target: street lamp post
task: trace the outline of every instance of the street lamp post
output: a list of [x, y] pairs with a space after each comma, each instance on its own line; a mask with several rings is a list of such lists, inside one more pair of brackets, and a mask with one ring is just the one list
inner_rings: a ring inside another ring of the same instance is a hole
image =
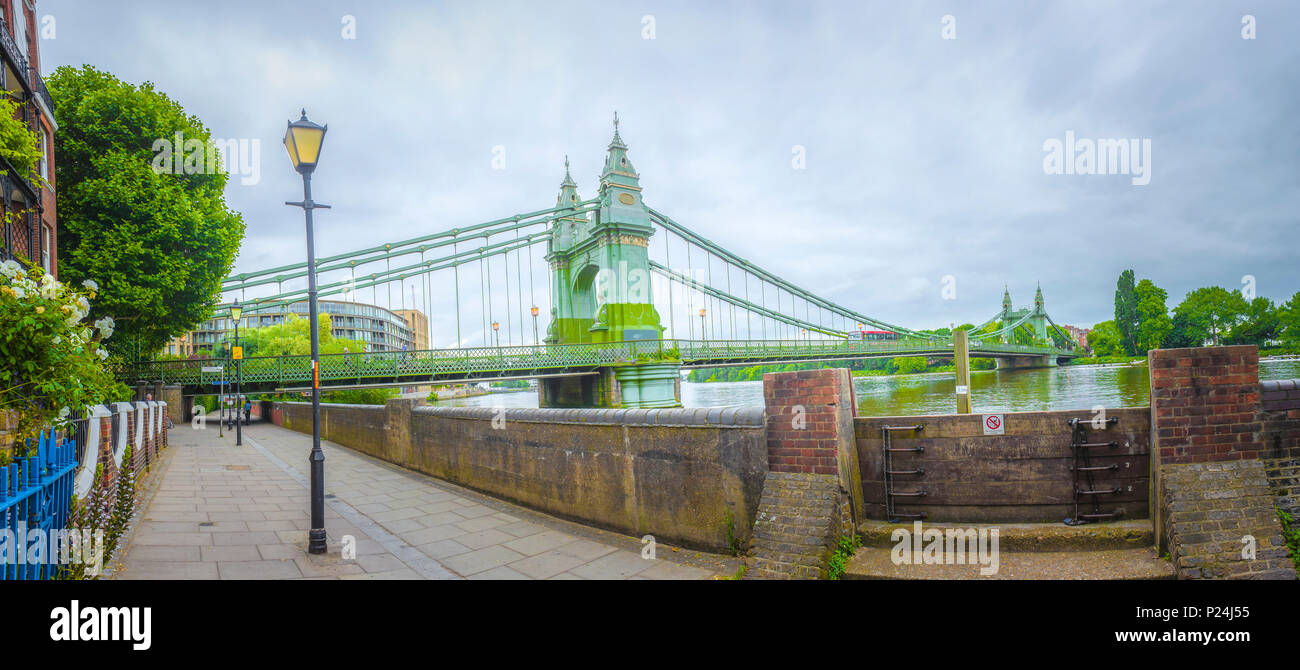
[[304, 109], [298, 121], [288, 123], [284, 143], [292, 164], [302, 177], [304, 194], [302, 202], [285, 202], [289, 205], [301, 207], [305, 211], [306, 229], [310, 340], [312, 371], [312, 389], [313, 443], [309, 458], [310, 473], [311, 515], [307, 552], [321, 555], [327, 551], [326, 533], [324, 519], [324, 458], [321, 446], [318, 309], [313, 226], [313, 209], [330, 207], [313, 202], [311, 196], [311, 176], [317, 165], [327, 126], [323, 127], [308, 120]]
[[242, 314], [242, 308], [237, 299], [230, 310], [234, 323], [234, 330], [235, 336], [234, 348], [236, 372], [236, 446], [242, 446], [242, 351], [239, 340], [239, 327]]
[[493, 321], [491, 325], [494, 332], [494, 343], [498, 351], [499, 363], [502, 368], [502, 372], [504, 372], [504, 356], [499, 344], [499, 322]]
[[701, 337], [703, 340], [707, 340], [707, 336], [705, 333], [705, 320], [707, 312], [706, 308], [701, 308], [698, 313], [701, 320]]
[[535, 305], [531, 307], [531, 314], [533, 319], [534, 333], [534, 343], [535, 345], [539, 343], [538, 334], [538, 325], [537, 320], [539, 313], [539, 308]]

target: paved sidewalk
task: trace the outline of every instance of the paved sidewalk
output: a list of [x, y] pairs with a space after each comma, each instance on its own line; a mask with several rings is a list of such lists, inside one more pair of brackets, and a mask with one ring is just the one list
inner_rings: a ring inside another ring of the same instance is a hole
[[[220, 439], [216, 429], [195, 430], [183, 424], [170, 431], [170, 460], [113, 576], [117, 579], [699, 579], [735, 574], [741, 563], [736, 559], [657, 545], [658, 560], [641, 559], [639, 540], [563, 521], [412, 472], [326, 442], [326, 522], [329, 552], [315, 557], [305, 552], [309, 515], [307, 463], [311, 437], [264, 423], [244, 428], [244, 447], [235, 447], [232, 433]], [[340, 551], [345, 535], [355, 539], [355, 559], [343, 559]]]

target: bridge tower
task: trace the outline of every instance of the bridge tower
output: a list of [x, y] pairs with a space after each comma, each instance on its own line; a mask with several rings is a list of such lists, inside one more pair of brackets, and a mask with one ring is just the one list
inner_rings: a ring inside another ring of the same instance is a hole
[[[1001, 326], [1003, 327], [1012, 322], [1013, 305], [1011, 297], [1009, 294], [1009, 287], [1004, 286], [1004, 295], [1002, 303], [1002, 310], [1000, 318]], [[999, 341], [1004, 344], [1008, 343], [1011, 339], [1008, 333], [1003, 332], [999, 337]]]
[[1035, 338], [1039, 341], [1048, 341], [1047, 318], [1043, 295], [1041, 289], [1041, 284], [1039, 284], [1036, 293], [1032, 315], [1029, 320], [1029, 324], [1032, 326]]
[[[641, 199], [639, 178], [627, 156], [627, 148], [618, 131], [618, 120], [615, 114], [615, 133], [609, 145], [599, 188], [600, 208], [590, 220], [582, 215], [555, 220], [546, 258], [552, 269], [554, 303], [552, 320], [546, 338], [547, 343], [563, 344], [661, 339], [664, 330], [652, 299], [648, 246], [653, 229], [649, 214]], [[566, 157], [566, 174], [556, 203], [561, 205], [578, 203], [577, 187], [570, 176]]]
[[[628, 157], [628, 148], [619, 134], [619, 119], [615, 112], [613, 137], [609, 145], [598, 191], [599, 210], [555, 220], [546, 258], [551, 268], [554, 302], [545, 340], [549, 344], [567, 344], [659, 341], [665, 329], [653, 302], [648, 247], [654, 228], [642, 196], [639, 177]], [[614, 366], [602, 370], [598, 377], [572, 377], [541, 380], [541, 406], [679, 407], [679, 362], [659, 362]], [[556, 204], [577, 206], [580, 200], [566, 160], [566, 171]]]

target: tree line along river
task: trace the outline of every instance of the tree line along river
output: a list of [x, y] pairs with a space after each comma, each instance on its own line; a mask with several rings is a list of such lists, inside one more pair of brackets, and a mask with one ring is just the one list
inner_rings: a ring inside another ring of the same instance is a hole
[[[973, 410], [977, 412], [1034, 411], [1142, 406], [1149, 402], [1149, 378], [1147, 365], [1080, 365], [1041, 369], [971, 372]], [[891, 416], [953, 413], [955, 407], [953, 373], [921, 374], [859, 377], [853, 378], [858, 416]], [[762, 381], [682, 383], [682, 403], [687, 407], [758, 406], [763, 404]], [[537, 407], [536, 391], [524, 391], [439, 401], [437, 405], [474, 406]], [[1260, 364], [1260, 380], [1300, 378], [1300, 359], [1262, 360]]]

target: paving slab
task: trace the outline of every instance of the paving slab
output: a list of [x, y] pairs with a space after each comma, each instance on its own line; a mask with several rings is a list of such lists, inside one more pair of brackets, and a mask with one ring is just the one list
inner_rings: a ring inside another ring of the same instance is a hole
[[[233, 436], [180, 424], [169, 433], [168, 457], [154, 473], [156, 491], [147, 502], [111, 576], [116, 579], [619, 579], [631, 578], [698, 579], [736, 572], [739, 560], [687, 551], [696, 561], [641, 560], [638, 539], [564, 521], [385, 463], [326, 441], [326, 522], [329, 552], [318, 556], [306, 553], [306, 532], [310, 526], [307, 458], [311, 437], [268, 424], [254, 424], [244, 430], [244, 445], [235, 447]], [[350, 551], [347, 559], [341, 554], [346, 542]]]

